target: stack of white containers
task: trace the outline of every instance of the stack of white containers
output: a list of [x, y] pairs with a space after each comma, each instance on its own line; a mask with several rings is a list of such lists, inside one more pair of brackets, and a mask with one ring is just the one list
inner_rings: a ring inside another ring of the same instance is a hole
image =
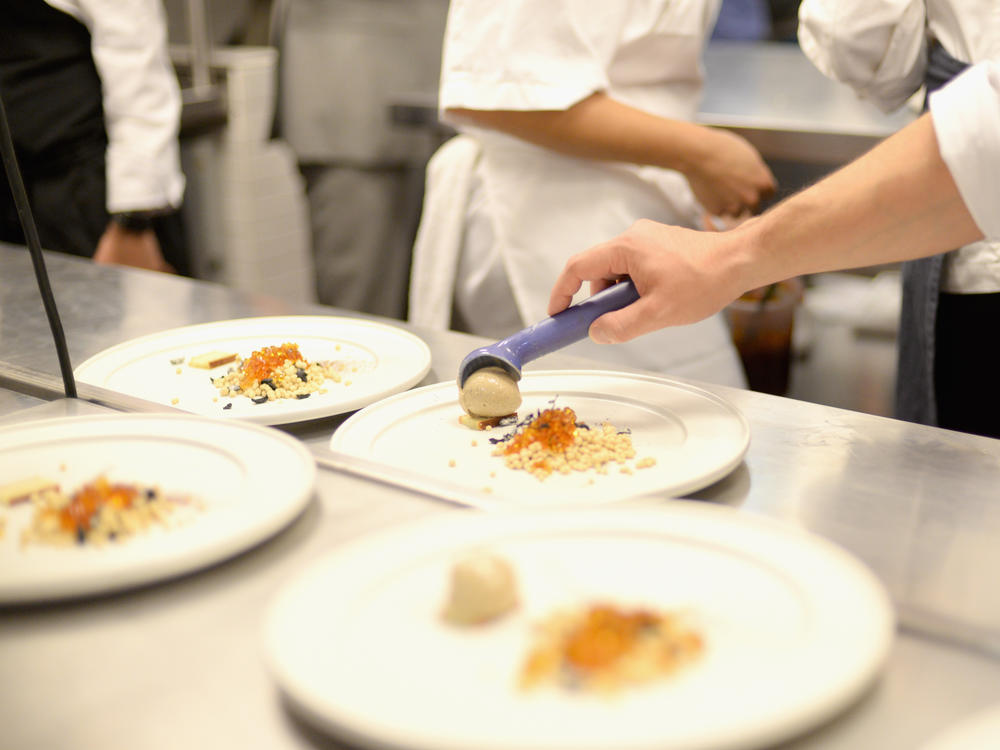
[[[183, 168], [187, 179], [184, 214], [195, 273], [199, 278], [217, 281], [242, 290], [265, 293], [297, 301], [314, 302], [316, 298], [307, 205], [303, 181], [293, 152], [286, 142], [271, 137], [275, 109], [277, 51], [273, 47], [213, 47], [211, 63], [213, 78], [221, 78], [229, 118], [224, 129], [182, 141]], [[173, 50], [175, 62], [183, 66], [186, 50]]]

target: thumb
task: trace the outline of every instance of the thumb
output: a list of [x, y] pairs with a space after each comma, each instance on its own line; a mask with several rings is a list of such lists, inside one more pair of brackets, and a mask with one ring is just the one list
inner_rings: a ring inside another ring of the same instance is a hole
[[651, 323], [652, 317], [650, 313], [648, 300], [641, 297], [638, 301], [624, 308], [604, 314], [596, 319], [590, 327], [589, 332], [590, 338], [599, 344], [606, 344], [623, 343], [653, 330], [657, 327]]

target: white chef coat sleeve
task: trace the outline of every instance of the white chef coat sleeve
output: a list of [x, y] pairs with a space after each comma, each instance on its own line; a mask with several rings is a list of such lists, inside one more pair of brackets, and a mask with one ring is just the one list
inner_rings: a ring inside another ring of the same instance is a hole
[[803, 52], [825, 76], [849, 85], [861, 99], [870, 100], [886, 112], [894, 111], [921, 87], [926, 67], [927, 43], [925, 23], [926, 9], [924, 0], [803, 0], [799, 9], [798, 39]]
[[1000, 180], [996, 179], [1000, 171], [1000, 61], [989, 61], [974, 66], [931, 95], [929, 104], [941, 154], [973, 218], [988, 239], [1000, 240]]
[[179, 86], [168, 55], [165, 11], [160, 0], [50, 0], [51, 5], [75, 16], [87, 26], [91, 34], [93, 59], [102, 83], [105, 124], [109, 140], [106, 161], [108, 211], [113, 212], [180, 206], [185, 183], [180, 166], [178, 136], [181, 106]]
[[618, 10], [604, 7], [621, 5], [617, 3], [595, 3], [590, 0], [511, 0], [503, 3], [492, 0], [453, 0], [450, 6], [445, 36], [439, 100], [441, 110], [454, 107], [487, 110], [563, 110], [597, 91], [607, 89], [605, 37], [598, 33], [602, 23], [614, 27], [618, 20]]

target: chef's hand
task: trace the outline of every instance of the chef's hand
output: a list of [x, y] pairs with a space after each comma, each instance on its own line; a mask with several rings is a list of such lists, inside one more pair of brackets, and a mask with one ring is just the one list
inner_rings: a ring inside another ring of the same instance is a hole
[[548, 314], [553, 315], [566, 308], [584, 281], [590, 282], [592, 295], [625, 276], [630, 277], [640, 295], [639, 300], [624, 308], [600, 316], [590, 327], [590, 336], [596, 343], [620, 343], [667, 326], [693, 323], [714, 314], [755, 284], [747, 271], [749, 267], [742, 252], [741, 229], [753, 223], [755, 218], [734, 230], [726, 232], [702, 232], [641, 220], [616, 238], [571, 257], [557, 279], [551, 292]]
[[738, 216], [749, 211], [755, 211], [763, 200], [773, 195], [776, 189], [776, 179], [756, 149], [742, 137], [730, 132], [713, 128], [704, 128], [698, 147], [682, 169], [697, 199], [709, 213], [719, 216]]
[[155, 232], [151, 229], [141, 232], [128, 231], [111, 221], [99, 241], [93, 260], [98, 263], [123, 265], [170, 273], [175, 273], [175, 269], [167, 263], [163, 257]]

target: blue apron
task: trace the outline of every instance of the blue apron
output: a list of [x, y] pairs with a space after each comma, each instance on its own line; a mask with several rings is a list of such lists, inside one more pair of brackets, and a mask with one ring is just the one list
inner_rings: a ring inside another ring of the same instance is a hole
[[[937, 411], [934, 384], [935, 329], [944, 258], [942, 254], [903, 263], [902, 272], [903, 294], [898, 345], [895, 416], [904, 420], [930, 425], [937, 425]], [[939, 44], [933, 43], [929, 51], [925, 80], [927, 96], [963, 71], [968, 65], [953, 58]], [[927, 98], [923, 107], [927, 110]]]

